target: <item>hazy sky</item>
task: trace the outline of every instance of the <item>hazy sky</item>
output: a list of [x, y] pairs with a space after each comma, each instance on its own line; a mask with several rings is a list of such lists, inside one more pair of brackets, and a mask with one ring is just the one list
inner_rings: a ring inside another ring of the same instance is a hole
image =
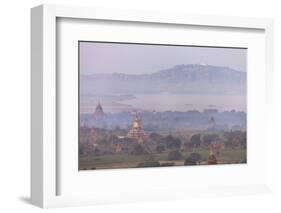
[[116, 73], [114, 72], [131, 74], [152, 73], [163, 69], [167, 69], [179, 64], [204, 64], [229, 67], [236, 70], [245, 72], [246, 68], [247, 58], [246, 59], [247, 49], [216, 48], [177, 46], [149, 45], [123, 44], [109, 43], [80, 42], [80, 70], [81, 74], [108, 73]]

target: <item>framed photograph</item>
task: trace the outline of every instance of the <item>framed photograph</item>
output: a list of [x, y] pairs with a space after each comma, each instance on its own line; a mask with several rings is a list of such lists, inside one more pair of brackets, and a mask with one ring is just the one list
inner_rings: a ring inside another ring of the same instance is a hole
[[176, 199], [203, 196], [237, 195], [270, 192], [271, 181], [270, 150], [269, 146], [272, 128], [272, 116], [273, 42], [273, 21], [268, 19], [204, 16], [198, 16], [182, 14], [166, 14], [137, 11], [107, 10], [62, 6], [42, 5], [31, 10], [32, 72], [32, 130], [31, 195], [32, 203], [41, 207], [50, 207]]
[[[87, 170], [125, 168], [133, 168], [200, 165], [237, 164], [247, 163], [246, 87], [247, 73], [246, 61], [247, 47], [221, 47], [128, 43], [85, 41], [79, 41], [79, 110], [79, 170]], [[164, 62], [158, 59], [165, 58]]]

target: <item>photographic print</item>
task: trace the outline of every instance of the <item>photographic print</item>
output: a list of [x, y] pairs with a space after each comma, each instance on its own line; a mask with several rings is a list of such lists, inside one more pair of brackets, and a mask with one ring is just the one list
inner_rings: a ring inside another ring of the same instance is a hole
[[192, 166], [230, 164], [243, 164], [247, 162], [247, 49], [236, 47], [218, 47], [154, 44], [78, 41], [79, 63], [79, 170], [117, 169], [126, 168], [162, 167], [173, 166]]

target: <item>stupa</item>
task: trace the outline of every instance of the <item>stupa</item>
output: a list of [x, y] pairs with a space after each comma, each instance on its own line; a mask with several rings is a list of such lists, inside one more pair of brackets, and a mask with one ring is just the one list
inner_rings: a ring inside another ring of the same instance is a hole
[[128, 138], [136, 140], [139, 143], [144, 143], [145, 138], [146, 136], [145, 132], [142, 127], [141, 124], [140, 120], [138, 115], [136, 114], [131, 127], [128, 132], [127, 136]]
[[210, 164], [217, 164], [217, 160], [212, 150], [211, 150], [209, 154], [207, 163]]
[[106, 113], [104, 113], [103, 108], [100, 103], [99, 101], [96, 107], [95, 112], [93, 114], [93, 123], [94, 127], [98, 128], [102, 128], [105, 129], [107, 125], [106, 118]]
[[105, 114], [101, 105], [99, 101], [98, 103], [95, 110], [94, 114], [94, 118], [96, 119], [104, 117]]

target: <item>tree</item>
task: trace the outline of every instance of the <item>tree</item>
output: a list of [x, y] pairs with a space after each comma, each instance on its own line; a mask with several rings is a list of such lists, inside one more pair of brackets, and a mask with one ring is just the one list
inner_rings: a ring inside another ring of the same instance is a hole
[[190, 140], [190, 143], [191, 147], [199, 147], [201, 143], [201, 135], [199, 134], [196, 134], [192, 135], [192, 136]]
[[153, 140], [153, 141], [158, 142], [162, 139], [162, 136], [160, 134], [156, 133], [152, 132], [154, 133], [151, 133], [149, 137]]
[[204, 147], [205, 146], [210, 146], [211, 142], [218, 138], [218, 135], [216, 134], [206, 134], [208, 135], [204, 135], [203, 140]]
[[181, 145], [181, 142], [179, 138], [175, 138], [171, 135], [169, 135], [165, 137], [162, 141], [166, 146], [169, 149], [179, 149]]
[[246, 149], [247, 141], [247, 134], [246, 132], [238, 131], [234, 131], [230, 132], [226, 132], [225, 131], [224, 136], [226, 139], [226, 145], [233, 148], [240, 146], [245, 147]]
[[180, 160], [182, 158], [182, 154], [177, 150], [176, 150], [169, 152], [168, 156], [168, 160]]
[[162, 153], [165, 149], [165, 146], [163, 145], [157, 145], [156, 150], [158, 153]]
[[142, 155], [147, 154], [147, 151], [143, 148], [144, 147], [139, 144], [138, 144], [136, 145], [135, 145], [131, 153], [131, 154], [136, 155]]
[[198, 153], [191, 153], [187, 159], [185, 160], [184, 165], [195, 165], [200, 162], [201, 158], [201, 155]]

